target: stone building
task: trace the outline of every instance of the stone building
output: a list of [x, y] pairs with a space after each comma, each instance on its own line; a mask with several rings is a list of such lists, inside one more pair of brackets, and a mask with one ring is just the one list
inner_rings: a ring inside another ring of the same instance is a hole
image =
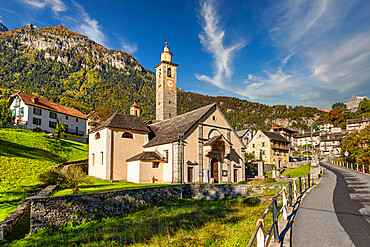
[[248, 147], [248, 152], [254, 155], [257, 160], [261, 160], [269, 164], [274, 164], [278, 167], [286, 166], [289, 161], [289, 141], [280, 134], [270, 131], [264, 131], [258, 130], [251, 141], [249, 142]]
[[[161, 55], [161, 61], [156, 67], [156, 116], [158, 121], [152, 121], [144, 124], [138, 115], [114, 114], [109, 119], [89, 133], [89, 175], [108, 180], [124, 180], [139, 183], [178, 183], [182, 180], [187, 183], [212, 183], [237, 182], [245, 180], [245, 146], [216, 104], [211, 104], [184, 114], [176, 116], [177, 105], [176, 84], [177, 64], [172, 63], [172, 56], [166, 43], [164, 51]], [[130, 111], [131, 114], [137, 111]]]

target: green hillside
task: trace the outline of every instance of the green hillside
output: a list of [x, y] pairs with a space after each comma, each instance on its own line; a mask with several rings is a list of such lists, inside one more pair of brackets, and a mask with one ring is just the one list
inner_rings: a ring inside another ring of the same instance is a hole
[[[155, 119], [155, 74], [151, 71], [143, 68], [134, 57], [123, 51], [109, 50], [84, 36], [68, 30], [61, 26], [42, 28], [29, 25], [7, 32], [0, 32], [0, 92], [5, 97], [17, 91], [22, 91], [44, 97], [52, 101], [77, 108], [87, 114], [95, 111], [102, 121], [116, 111], [127, 113], [134, 100], [141, 106], [143, 120]], [[211, 103], [216, 102], [233, 126], [242, 129], [248, 126], [257, 129], [269, 129], [272, 124], [285, 126], [298, 130], [309, 128], [310, 122], [322, 116], [323, 112], [311, 107], [288, 107], [284, 105], [270, 106], [230, 97], [211, 97], [178, 90], [178, 113], [183, 113]]]
[[4, 220], [5, 217], [14, 210], [23, 199], [28, 196], [30, 192], [35, 190], [40, 181], [38, 179], [38, 175], [48, 170], [52, 167], [67, 161], [86, 159], [88, 149], [87, 145], [65, 140], [48, 139], [41, 133], [22, 130], [10, 130], [0, 129], [0, 221]]

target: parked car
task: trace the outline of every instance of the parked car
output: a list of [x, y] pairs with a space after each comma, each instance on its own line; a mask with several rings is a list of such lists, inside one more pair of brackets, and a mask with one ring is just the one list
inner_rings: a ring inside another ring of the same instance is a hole
[[298, 160], [298, 158], [294, 157], [289, 157], [289, 162], [297, 162]]

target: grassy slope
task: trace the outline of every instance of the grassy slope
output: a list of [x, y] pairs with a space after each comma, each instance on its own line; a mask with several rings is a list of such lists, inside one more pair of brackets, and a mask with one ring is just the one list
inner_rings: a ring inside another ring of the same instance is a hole
[[282, 175], [288, 175], [292, 178], [301, 177], [310, 173], [310, 170], [309, 165], [305, 165], [298, 168], [285, 170]]
[[[165, 185], [166, 184], [136, 184], [129, 182], [122, 181], [114, 182], [114, 183], [104, 180], [99, 179], [92, 177], [88, 177], [91, 183], [89, 184], [83, 184], [76, 186], [80, 189], [79, 190], [78, 194], [92, 193], [99, 192], [114, 191], [119, 190], [123, 190], [136, 188], [149, 187]], [[55, 192], [50, 196], [60, 196], [73, 194], [72, 189], [64, 189]]]
[[[151, 208], [122, 217], [115, 217], [92, 221], [78, 225], [68, 224], [58, 229], [46, 228], [33, 235], [11, 243], [7, 243], [7, 246], [122, 246], [126, 245], [141, 246], [245, 246], [253, 232], [257, 219], [262, 216], [264, 210], [269, 204], [261, 203], [256, 199], [237, 198], [237, 199], [209, 201], [205, 200], [181, 200], [175, 203], [160, 207]], [[266, 225], [271, 226], [271, 213], [266, 216]]]
[[33, 191], [40, 182], [38, 179], [38, 175], [48, 170], [52, 167], [63, 162], [83, 159], [87, 158], [87, 145], [70, 141], [49, 139], [44, 137], [45, 134], [22, 130], [10, 130], [0, 129], [0, 222], [19, 205], [19, 203]]

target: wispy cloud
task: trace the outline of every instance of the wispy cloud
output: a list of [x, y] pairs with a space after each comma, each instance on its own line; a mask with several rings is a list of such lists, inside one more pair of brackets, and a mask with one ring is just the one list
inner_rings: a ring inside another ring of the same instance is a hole
[[209, 0], [201, 2], [201, 10], [200, 14], [202, 25], [203, 32], [199, 35], [200, 41], [204, 49], [213, 56], [214, 60], [214, 73], [213, 77], [205, 75], [201, 75], [197, 74], [195, 75], [197, 79], [211, 83], [221, 88], [226, 88], [227, 84], [233, 74], [232, 61], [234, 54], [245, 46], [245, 41], [236, 41], [233, 45], [227, 46], [224, 45], [225, 39], [225, 31], [220, 23], [220, 17], [215, 7], [214, 1]]
[[24, 3], [29, 5], [37, 9], [42, 9], [46, 7], [50, 7], [53, 12], [56, 13], [67, 10], [66, 9], [66, 7], [64, 3], [60, 0], [24, 0]]
[[118, 38], [120, 42], [122, 49], [123, 50], [130, 54], [133, 54], [138, 51], [138, 45], [135, 43], [128, 43], [125, 39], [120, 36], [118, 36]]
[[370, 4], [362, 0], [303, 0], [297, 1], [281, 0], [276, 2], [262, 14], [269, 33], [274, 45], [280, 49], [281, 54], [295, 54], [294, 66], [286, 66], [284, 74], [280, 67], [276, 73], [266, 73], [254, 80], [248, 79], [246, 89], [242, 94], [251, 98], [260, 99], [271, 96], [277, 98], [284, 94], [291, 94], [297, 101], [315, 104], [320, 96], [322, 102], [328, 98], [347, 97], [360, 92], [370, 94], [370, 86], [368, 82], [370, 76], [370, 45], [370, 31], [368, 27], [370, 23], [369, 13], [370, 9]]
[[106, 45], [106, 37], [103, 32], [102, 33], [101, 27], [96, 19], [92, 19], [82, 6], [82, 5], [78, 4], [77, 2], [73, 1], [73, 5], [79, 10], [78, 18], [81, 22], [74, 27], [77, 31], [86, 35], [91, 39], [102, 45]]

